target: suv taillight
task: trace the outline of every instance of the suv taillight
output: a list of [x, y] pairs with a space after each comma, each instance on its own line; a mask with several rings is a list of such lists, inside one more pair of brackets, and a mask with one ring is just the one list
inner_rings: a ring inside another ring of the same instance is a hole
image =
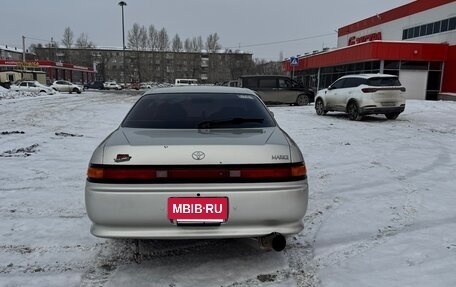
[[373, 93], [379, 90], [376, 88], [363, 88], [361, 89], [363, 93]]

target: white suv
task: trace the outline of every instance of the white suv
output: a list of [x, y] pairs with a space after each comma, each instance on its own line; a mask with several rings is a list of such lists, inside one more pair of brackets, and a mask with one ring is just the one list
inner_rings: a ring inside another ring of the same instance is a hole
[[361, 120], [363, 115], [374, 114], [384, 114], [387, 119], [396, 119], [405, 108], [405, 98], [402, 96], [406, 89], [401, 84], [397, 76], [382, 74], [361, 74], [357, 75], [349, 75], [341, 77], [327, 88], [319, 91], [315, 100], [315, 110], [318, 115], [324, 115], [329, 111], [339, 111], [348, 113], [349, 120]]

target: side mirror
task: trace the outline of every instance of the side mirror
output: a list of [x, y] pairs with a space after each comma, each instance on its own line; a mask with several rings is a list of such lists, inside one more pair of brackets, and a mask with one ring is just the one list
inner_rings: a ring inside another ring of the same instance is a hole
[[274, 119], [274, 114], [270, 109], [269, 112]]
[[329, 85], [327, 89], [330, 90], [334, 89], [331, 85], [330, 86]]

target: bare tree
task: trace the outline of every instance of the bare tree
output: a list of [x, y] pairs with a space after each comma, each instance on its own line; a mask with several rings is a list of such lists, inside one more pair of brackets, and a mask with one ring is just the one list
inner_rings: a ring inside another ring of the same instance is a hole
[[88, 40], [88, 35], [85, 33], [81, 33], [79, 37], [77, 38], [76, 43], [76, 47], [79, 48], [90, 48], [95, 46], [94, 43]]
[[65, 47], [66, 48], [71, 48], [73, 44], [73, 38], [74, 34], [70, 27], [66, 27], [64, 31], [62, 42], [62, 43]]
[[138, 23], [134, 23], [132, 29], [128, 33], [128, 47], [134, 51], [135, 67], [133, 71], [133, 76], [135, 81], [143, 81], [144, 74], [148, 64], [144, 59], [144, 53], [140, 51], [146, 50], [148, 46], [148, 34], [147, 30], [144, 26], [140, 26]]
[[176, 34], [172, 41], [172, 51], [175, 52], [181, 52], [183, 48], [183, 45], [181, 40], [178, 34]]
[[220, 49], [221, 49], [221, 45], [218, 43], [219, 39], [219, 37], [216, 32], [215, 34], [211, 34], [207, 37], [206, 44], [206, 49], [210, 52], [214, 52]]
[[152, 51], [156, 51], [158, 47], [158, 43], [159, 41], [158, 36], [158, 32], [154, 26], [155, 25], [150, 25], [148, 31], [148, 37], [149, 47]]
[[128, 47], [133, 50], [144, 50], [147, 48], [148, 44], [147, 30], [144, 26], [140, 27], [139, 24], [135, 23], [134, 24], [132, 28], [128, 33]]
[[193, 37], [191, 43], [191, 51], [196, 52], [200, 52], [203, 48], [204, 46], [203, 41], [201, 36], [197, 36], [199, 37]]
[[184, 50], [187, 52], [191, 52], [192, 50], [192, 42], [190, 38], [186, 38], [184, 42]]
[[161, 51], [165, 51], [169, 50], [169, 38], [167, 32], [165, 28], [163, 28], [159, 31], [158, 36], [158, 50]]

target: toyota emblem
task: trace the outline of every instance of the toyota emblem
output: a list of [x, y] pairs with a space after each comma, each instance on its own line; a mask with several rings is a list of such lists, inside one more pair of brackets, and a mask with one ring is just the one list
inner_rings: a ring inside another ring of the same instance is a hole
[[192, 158], [195, 160], [201, 160], [205, 158], [205, 153], [201, 151], [196, 151], [192, 153]]

